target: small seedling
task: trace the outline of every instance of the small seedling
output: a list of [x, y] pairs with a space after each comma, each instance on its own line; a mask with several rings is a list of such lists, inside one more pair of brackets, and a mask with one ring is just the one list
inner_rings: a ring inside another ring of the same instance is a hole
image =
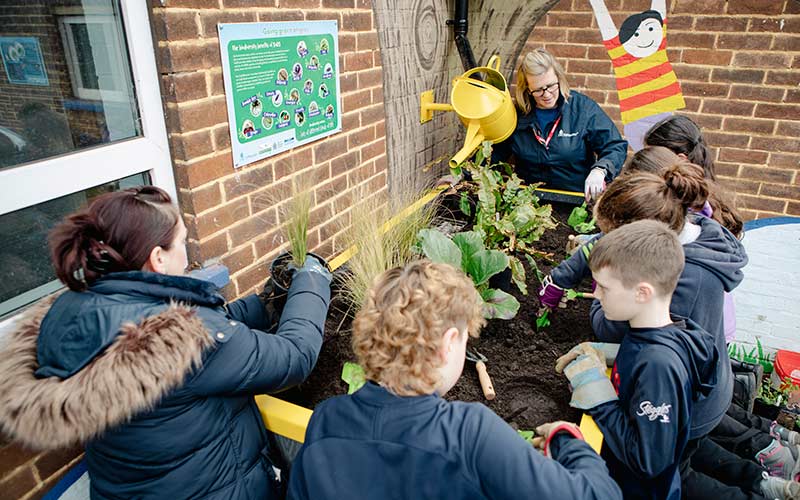
[[589, 221], [589, 213], [585, 201], [583, 204], [573, 209], [568, 219], [568, 223], [577, 233], [585, 234], [593, 231], [596, 227], [596, 221], [593, 216]]
[[517, 433], [524, 439], [529, 442], [533, 439], [535, 435], [534, 431], [528, 430], [517, 430]]
[[348, 394], [352, 394], [361, 388], [366, 382], [365, 372], [361, 366], [356, 363], [346, 362], [343, 367], [341, 377], [341, 379], [348, 384]]
[[545, 307], [540, 309], [536, 320], [536, 326], [537, 330], [543, 329], [550, 326], [549, 313], [549, 309]]

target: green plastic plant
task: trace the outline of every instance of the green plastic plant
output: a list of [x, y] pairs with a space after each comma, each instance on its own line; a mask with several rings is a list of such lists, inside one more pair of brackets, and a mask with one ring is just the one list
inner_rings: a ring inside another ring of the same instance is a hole
[[518, 253], [535, 257], [547, 257], [548, 255], [535, 249], [534, 245], [546, 230], [553, 228], [557, 225], [552, 216], [552, 207], [548, 204], [540, 205], [538, 196], [534, 193], [539, 184], [527, 185], [515, 174], [512, 166], [506, 163], [490, 164], [491, 152], [491, 143], [486, 140], [476, 154], [474, 159], [463, 163], [452, 172], [456, 175], [461, 175], [465, 171], [470, 174], [472, 181], [464, 183], [468, 190], [478, 196], [474, 214], [472, 212], [467, 191], [461, 193], [460, 208], [467, 216], [472, 217], [474, 225], [472, 230], [480, 235], [487, 249], [503, 251], [508, 257], [513, 281], [523, 294], [527, 294], [524, 266], [516, 255]]
[[761, 364], [766, 374], [771, 373], [774, 369], [773, 363], [774, 355], [770, 353], [765, 352], [759, 338], [756, 338], [757, 345], [748, 350], [744, 345], [731, 342], [728, 347], [728, 352], [730, 357], [737, 360], [753, 364]]
[[347, 394], [352, 394], [360, 389], [366, 382], [366, 378], [364, 370], [359, 364], [351, 362], [345, 362], [342, 370], [341, 379], [348, 384], [348, 390]]
[[419, 246], [423, 254], [432, 261], [449, 264], [464, 271], [473, 281], [484, 302], [483, 307], [484, 318], [510, 319], [517, 315], [520, 305], [516, 298], [501, 290], [490, 288], [488, 282], [490, 277], [501, 272], [509, 267], [509, 257], [501, 251], [486, 249], [481, 234], [475, 231], [460, 232], [453, 235], [451, 239], [441, 232], [435, 229], [424, 229], [418, 232]]
[[596, 221], [593, 216], [589, 221], [589, 214], [586, 203], [585, 201], [583, 204], [574, 208], [570, 214], [567, 222], [575, 231], [581, 234], [590, 233], [596, 229]]

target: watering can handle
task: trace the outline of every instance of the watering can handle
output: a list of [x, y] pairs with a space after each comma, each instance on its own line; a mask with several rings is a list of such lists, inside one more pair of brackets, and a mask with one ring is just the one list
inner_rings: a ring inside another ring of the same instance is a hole
[[486, 66], [492, 69], [493, 69], [499, 73], [500, 71], [500, 56], [498, 55], [492, 55], [489, 60]]

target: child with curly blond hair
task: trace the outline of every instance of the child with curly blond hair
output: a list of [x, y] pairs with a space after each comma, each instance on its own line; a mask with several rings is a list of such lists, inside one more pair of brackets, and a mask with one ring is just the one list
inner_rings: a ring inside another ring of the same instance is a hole
[[497, 415], [480, 403], [449, 402], [441, 398], [455, 385], [463, 369], [468, 336], [477, 337], [483, 323], [482, 300], [468, 277], [449, 265], [420, 260], [385, 272], [376, 279], [353, 323], [353, 348], [368, 382], [354, 394], [331, 398], [317, 406], [308, 427], [304, 443], [292, 467], [289, 494], [292, 499], [388, 498], [522, 498], [622, 498], [616, 485], [610, 478], [603, 460], [582, 440], [576, 426], [561, 422], [546, 424], [537, 429], [549, 459], [524, 440]]

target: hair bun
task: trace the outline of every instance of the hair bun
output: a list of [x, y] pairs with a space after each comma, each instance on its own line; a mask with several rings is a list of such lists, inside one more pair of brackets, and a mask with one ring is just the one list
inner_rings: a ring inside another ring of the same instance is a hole
[[680, 200], [682, 205], [686, 207], [694, 207], [704, 204], [708, 197], [709, 193], [709, 188], [704, 176], [703, 169], [697, 165], [684, 161], [676, 164], [666, 169], [663, 174], [663, 178], [670, 191], [676, 198]]

